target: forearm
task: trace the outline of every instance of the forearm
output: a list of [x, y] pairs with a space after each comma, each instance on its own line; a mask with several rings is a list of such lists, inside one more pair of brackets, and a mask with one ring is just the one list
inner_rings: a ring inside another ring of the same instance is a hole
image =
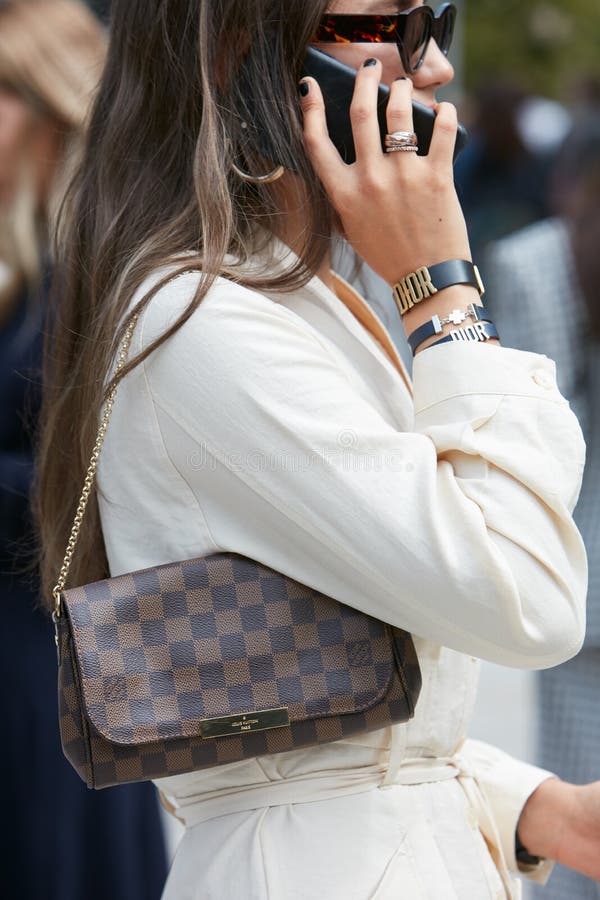
[[571, 786], [556, 778], [549, 778], [540, 784], [527, 801], [520, 816], [517, 829], [519, 840], [531, 855], [556, 860], [557, 849], [561, 842], [561, 836], [566, 824], [565, 813], [569, 805], [570, 797], [568, 790]]
[[[465, 310], [471, 303], [482, 305], [478, 291], [474, 288], [467, 285], [454, 285], [441, 291], [436, 295], [425, 302], [416, 305], [403, 315], [402, 320], [407, 337], [420, 326], [431, 319], [435, 314], [442, 318], [448, 315], [455, 309]], [[423, 342], [415, 353], [419, 353], [458, 327], [450, 324], [444, 326], [442, 334], [434, 335]], [[495, 338], [485, 342], [499, 345], [500, 341]]]

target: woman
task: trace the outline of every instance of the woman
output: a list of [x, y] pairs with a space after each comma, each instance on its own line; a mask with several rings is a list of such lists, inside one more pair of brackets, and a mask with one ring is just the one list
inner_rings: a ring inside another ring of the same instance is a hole
[[[53, 337], [41, 459], [40, 517], [46, 587], [55, 582], [98, 426], [102, 391], [132, 310], [141, 313], [100, 460], [98, 495], [69, 579], [71, 584], [226, 549], [247, 556], [414, 634], [424, 682], [414, 721], [312, 749], [288, 752], [158, 781], [165, 803], [186, 826], [164, 898], [255, 898], [517, 897], [515, 831], [533, 858], [529, 875], [543, 881], [554, 857], [597, 874], [598, 786], [577, 789], [465, 737], [476, 686], [477, 657], [529, 669], [555, 665], [577, 652], [583, 638], [586, 561], [571, 513], [580, 485], [584, 448], [578, 425], [556, 387], [553, 364], [545, 358], [494, 345], [455, 343], [418, 349], [411, 386], [382, 326], [358, 296], [329, 269], [330, 238], [337, 228], [389, 286], [428, 263], [470, 258], [467, 233], [451, 179], [456, 111], [441, 103], [430, 154], [382, 153], [375, 113], [379, 80], [391, 85], [388, 130], [412, 133], [410, 96], [435, 105], [435, 90], [453, 77], [449, 63], [411, 10], [411, 44], [380, 42], [379, 19], [362, 20], [357, 43], [321, 43], [344, 25], [327, 14], [394, 12], [386, 0], [296, 3], [279, 0], [119, 0], [113, 8], [112, 44], [91, 124], [87, 152], [71, 202], [71, 224], [58, 286], [60, 324]], [[352, 116], [358, 163], [343, 164], [328, 138], [319, 86], [312, 78], [297, 85], [307, 47], [313, 43], [358, 68]], [[402, 317], [408, 334], [432, 316], [480, 301], [475, 287], [449, 286]], [[261, 154], [261, 124], [273, 147], [271, 160]]]
[[56, 693], [56, 657], [47, 616], [40, 611], [39, 590], [27, 572], [34, 554], [28, 496], [33, 473], [31, 434], [39, 405], [41, 346], [47, 282], [49, 232], [64, 183], [81, 142], [88, 106], [99, 77], [105, 53], [105, 34], [89, 11], [79, 3], [60, 0], [21, 0], [0, 6], [0, 256], [5, 274], [0, 291], [0, 583], [4, 639], [0, 662], [4, 738], [0, 751], [0, 764], [4, 777], [5, 826], [1, 852], [2, 896], [31, 900], [55, 900], [159, 898], [166, 875], [166, 859], [158, 806], [152, 785], [134, 785], [100, 795], [90, 794], [63, 758], [60, 745]]

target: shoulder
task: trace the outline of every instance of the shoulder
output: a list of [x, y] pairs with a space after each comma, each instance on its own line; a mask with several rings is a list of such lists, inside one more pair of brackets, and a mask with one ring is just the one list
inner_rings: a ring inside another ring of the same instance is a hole
[[[308, 340], [315, 341], [316, 333], [309, 323], [282, 303], [277, 302], [276, 295], [268, 295], [220, 275], [213, 282], [190, 317], [165, 344], [165, 352], [175, 352], [191, 344], [197, 349], [201, 346], [206, 348], [216, 340], [223, 347], [234, 344], [250, 347], [261, 339], [280, 339], [284, 336], [301, 335]], [[154, 294], [141, 316], [138, 350], [142, 350], [159, 338], [178, 320], [202, 290], [203, 272], [196, 270], [177, 275], [175, 267], [163, 267], [147, 277], [136, 293], [132, 306], [172, 273], [173, 277]]]
[[[271, 297], [220, 276], [212, 285], [190, 317], [170, 336], [146, 357], [140, 367], [139, 386], [164, 422], [165, 416], [191, 435], [200, 434], [214, 449], [225, 445], [235, 436], [240, 442], [244, 433], [249, 442], [274, 432], [274, 440], [280, 441], [299, 430], [303, 415], [313, 423], [315, 403], [320, 409], [329, 391], [338, 403], [348, 399], [349, 381], [324, 344], [319, 331], [299, 315]], [[190, 272], [179, 276], [163, 286], [151, 299], [141, 318], [136, 353], [142, 352], [168, 331], [193, 301], [202, 282], [201, 272]]]
[[[326, 380], [336, 377], [330, 357], [317, 330], [305, 319], [276, 299], [224, 277], [218, 277], [189, 318], [171, 335], [148, 355], [143, 363], [146, 388], [155, 400], [169, 409], [190, 403], [207, 408], [212, 404], [216, 416], [228, 404], [238, 404], [242, 396], [296, 392], [299, 383], [306, 387], [311, 380], [322, 388]], [[137, 355], [160, 339], [188, 308], [202, 287], [202, 272], [194, 271], [177, 276], [161, 287], [149, 302], [140, 319], [133, 352]], [[154, 285], [166, 276], [164, 271], [154, 276]], [[153, 285], [149, 280], [146, 290]]]

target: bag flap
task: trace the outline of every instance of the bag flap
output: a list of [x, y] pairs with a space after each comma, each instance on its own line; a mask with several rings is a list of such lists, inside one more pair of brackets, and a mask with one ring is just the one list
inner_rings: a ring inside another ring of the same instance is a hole
[[287, 706], [290, 721], [364, 711], [377, 703], [387, 692], [394, 670], [391, 629], [386, 624], [344, 605], [257, 562], [230, 552], [218, 554], [127, 574], [66, 591], [62, 597], [71, 627], [75, 660], [80, 673], [85, 711], [93, 726], [110, 742], [127, 745], [198, 736], [204, 720]]

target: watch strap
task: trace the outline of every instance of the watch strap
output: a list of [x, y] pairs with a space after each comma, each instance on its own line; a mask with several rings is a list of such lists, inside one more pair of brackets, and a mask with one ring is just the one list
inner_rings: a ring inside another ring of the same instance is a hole
[[521, 865], [526, 866], [538, 866], [543, 861], [542, 857], [531, 855], [521, 842], [517, 831], [515, 837], [515, 854], [517, 862]]
[[433, 335], [442, 333], [444, 324], [451, 324], [452, 315], [455, 317], [453, 324], [459, 325], [468, 318], [472, 318], [475, 321], [490, 321], [491, 319], [489, 312], [483, 305], [474, 304], [470, 304], [465, 311], [454, 310], [449, 317], [442, 318], [437, 315], [433, 316], [430, 320], [419, 327], [408, 336], [408, 342], [414, 355], [421, 343]]
[[424, 266], [409, 274], [393, 286], [393, 292], [401, 317], [417, 304], [433, 296], [440, 291], [448, 287], [458, 284], [468, 285], [476, 288], [481, 296], [486, 292], [478, 268], [472, 262], [465, 260], [450, 260], [431, 266]]

